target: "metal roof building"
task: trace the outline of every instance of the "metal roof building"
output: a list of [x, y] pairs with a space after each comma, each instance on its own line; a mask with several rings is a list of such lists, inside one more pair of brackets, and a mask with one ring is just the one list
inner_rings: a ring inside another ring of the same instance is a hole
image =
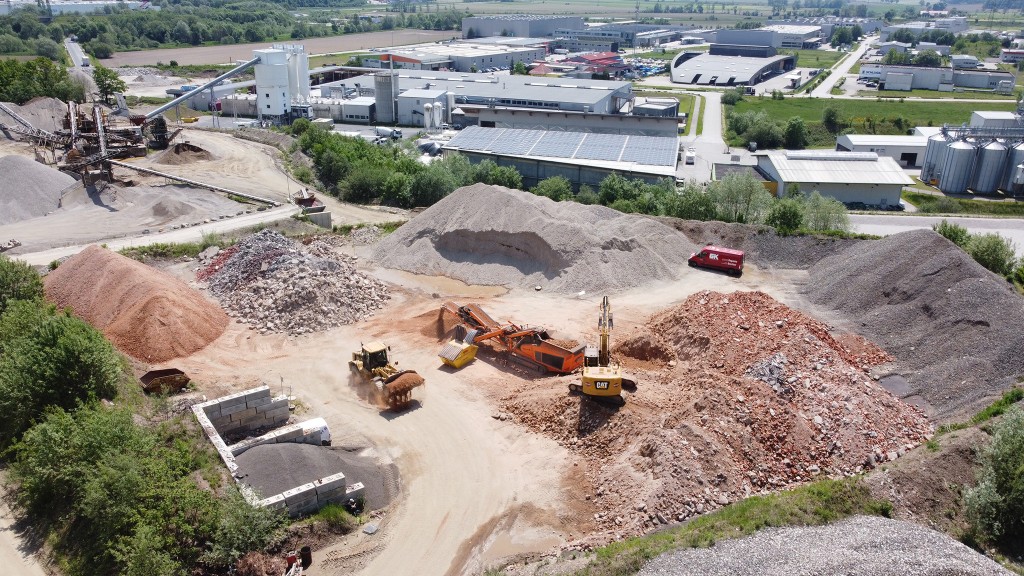
[[544, 130], [468, 127], [443, 146], [444, 153], [460, 152], [474, 162], [490, 159], [503, 166], [513, 166], [522, 174], [525, 186], [530, 187], [551, 176], [565, 176], [577, 189], [582, 183], [596, 187], [608, 175], [614, 172], [628, 178], [638, 178], [651, 182], [664, 178], [674, 178], [679, 151], [678, 136], [649, 136]]
[[428, 44], [374, 50], [380, 54], [363, 56], [363, 66], [389, 68], [393, 62], [396, 69], [434, 70], [447, 69], [463, 72], [482, 71], [488, 68], [507, 68], [518, 62], [528, 63], [545, 57], [547, 50], [543, 45], [509, 45], [493, 43], [481, 43], [459, 42], [458, 43]]
[[845, 203], [861, 203], [872, 206], [885, 206], [898, 203], [903, 186], [913, 184], [913, 180], [906, 174], [896, 161], [889, 157], [869, 152], [816, 151], [771, 151], [757, 156], [759, 171], [778, 184], [778, 194], [784, 194], [790, 185], [796, 184], [805, 195], [815, 191]]
[[848, 134], [837, 137], [836, 151], [873, 152], [881, 156], [890, 157], [902, 166], [909, 168], [919, 168], [923, 162], [928, 139], [927, 135], [882, 135], [860, 134]]
[[670, 70], [672, 82], [688, 84], [725, 86], [742, 85], [755, 85], [771, 75], [791, 70], [795, 67], [795, 58], [790, 55], [781, 55], [765, 58], [714, 55], [701, 53], [682, 52], [673, 59]]

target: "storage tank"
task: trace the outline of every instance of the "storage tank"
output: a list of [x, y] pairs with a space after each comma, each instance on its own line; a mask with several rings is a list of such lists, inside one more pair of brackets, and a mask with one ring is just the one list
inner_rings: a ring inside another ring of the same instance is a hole
[[1020, 142], [1009, 149], [1004, 175], [1000, 188], [1007, 191], [1013, 191], [1013, 180], [1018, 166], [1024, 163], [1024, 142]]
[[962, 141], [958, 141], [949, 145], [948, 150], [943, 162], [938, 188], [944, 193], [951, 194], [962, 194], [966, 191], [971, 180], [972, 170], [977, 151], [973, 143]]
[[431, 103], [427, 103], [423, 105], [423, 114], [424, 128], [429, 131], [433, 123], [433, 107]]
[[444, 106], [439, 103], [434, 103], [434, 113], [433, 126], [440, 128], [445, 121], [443, 116], [444, 110]]
[[255, 77], [258, 113], [262, 116], [275, 116], [287, 114], [290, 110], [289, 81], [289, 69], [286, 52], [276, 49], [254, 50], [254, 55], [261, 57], [261, 62], [255, 66]]
[[1012, 195], [1016, 197], [1024, 196], [1024, 163], [1015, 167], [1012, 171], [1013, 175], [1009, 189]]
[[931, 179], [936, 179], [941, 172], [942, 166], [949, 144], [942, 134], [936, 134], [928, 138], [920, 179], [926, 183], [930, 183]]
[[398, 82], [398, 76], [390, 72], [380, 72], [374, 75], [374, 83], [376, 106], [376, 114], [378, 122], [387, 124], [396, 122], [395, 113], [395, 108], [397, 96]]
[[993, 141], [979, 148], [977, 159], [973, 173], [971, 189], [977, 194], [990, 194], [995, 192], [1001, 183], [1002, 177], [1005, 171], [1005, 163], [1007, 156], [1007, 147], [999, 141]]
[[447, 99], [446, 122], [452, 123], [452, 119], [451, 116], [452, 112], [455, 108], [455, 94], [449, 91], [446, 95]]

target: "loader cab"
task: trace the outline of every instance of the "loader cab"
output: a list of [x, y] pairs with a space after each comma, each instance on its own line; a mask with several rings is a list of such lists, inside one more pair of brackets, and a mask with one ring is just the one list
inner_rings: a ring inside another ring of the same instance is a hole
[[362, 346], [362, 360], [364, 369], [368, 370], [372, 370], [376, 368], [384, 367], [388, 365], [388, 347], [381, 342], [372, 342]]

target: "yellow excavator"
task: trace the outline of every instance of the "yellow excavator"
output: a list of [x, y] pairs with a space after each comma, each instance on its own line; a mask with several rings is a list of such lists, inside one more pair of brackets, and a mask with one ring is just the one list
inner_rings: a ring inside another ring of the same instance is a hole
[[637, 386], [633, 378], [623, 374], [620, 366], [612, 361], [610, 349], [610, 332], [613, 327], [613, 317], [608, 297], [604, 296], [602, 302], [598, 324], [600, 339], [598, 347], [588, 346], [585, 351], [584, 362], [580, 384], [572, 383], [569, 387], [571, 392], [580, 393], [597, 399], [623, 404], [622, 390], [635, 391]]

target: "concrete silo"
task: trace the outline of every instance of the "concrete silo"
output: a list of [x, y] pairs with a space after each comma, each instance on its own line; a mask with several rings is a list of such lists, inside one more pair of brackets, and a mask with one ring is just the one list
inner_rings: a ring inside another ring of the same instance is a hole
[[386, 124], [392, 124], [396, 122], [396, 114], [395, 109], [398, 92], [398, 78], [397, 74], [390, 72], [380, 72], [374, 75], [374, 83], [377, 121]]
[[952, 194], [962, 194], [966, 191], [971, 180], [972, 170], [977, 152], [975, 145], [966, 141], [957, 141], [949, 145], [947, 153], [944, 159], [939, 180], [939, 188], [943, 193]]
[[994, 140], [979, 148], [972, 178], [971, 189], [977, 194], [990, 194], [995, 192], [1001, 183], [1002, 177], [1005, 171], [1005, 164], [1007, 157], [1007, 147], [999, 141]]

